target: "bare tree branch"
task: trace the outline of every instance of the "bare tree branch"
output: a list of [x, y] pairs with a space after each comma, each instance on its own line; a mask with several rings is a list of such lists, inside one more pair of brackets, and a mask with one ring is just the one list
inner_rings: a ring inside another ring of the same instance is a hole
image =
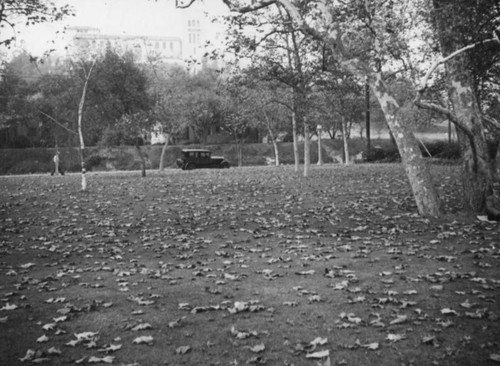
[[432, 73], [436, 70], [438, 66], [447, 62], [458, 55], [476, 47], [480, 45], [485, 44], [492, 42], [497, 42], [497, 39], [493, 38], [492, 39], [488, 39], [481, 42], [469, 45], [462, 48], [441, 59], [436, 61], [431, 67], [426, 74], [421, 84], [420, 90], [424, 90], [427, 86], [427, 83]]
[[62, 124], [53, 117], [47, 114], [40, 110], [38, 111], [43, 115], [48, 118], [59, 126], [67, 131], [76, 135], [78, 135], [78, 133], [70, 129]]
[[[243, 5], [236, 4], [233, 0], [222, 0], [231, 11], [234, 11], [240, 13], [246, 13], [251, 12], [265, 8], [273, 4], [277, 3], [277, 0], [268, 0], [252, 1], [252, 4], [243, 6]], [[193, 1], [195, 0], [191, 0], [189, 1]]]
[[485, 122], [492, 127], [500, 131], [500, 121], [494, 118], [489, 116], [483, 115], [482, 118], [484, 122]]
[[180, 0], [176, 0], [176, 8], [178, 8], [182, 9], [190, 7], [196, 0], [190, 0], [185, 3], [184, 1]]

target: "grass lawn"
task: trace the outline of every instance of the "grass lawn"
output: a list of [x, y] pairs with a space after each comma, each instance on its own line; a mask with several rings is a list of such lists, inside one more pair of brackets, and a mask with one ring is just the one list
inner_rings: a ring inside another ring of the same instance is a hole
[[150, 172], [142, 179], [139, 172], [88, 174], [88, 191], [81, 193], [79, 174], [52, 177], [48, 175], [0, 177], [0, 365], [34, 364], [61, 365], [87, 364], [142, 365], [475, 365], [491, 365], [500, 363], [500, 224], [484, 222], [461, 213], [458, 168], [438, 166], [431, 168], [444, 205], [444, 218], [431, 222], [418, 216], [402, 167], [395, 165], [313, 166], [309, 179], [293, 172], [293, 167], [259, 167], [210, 170]]

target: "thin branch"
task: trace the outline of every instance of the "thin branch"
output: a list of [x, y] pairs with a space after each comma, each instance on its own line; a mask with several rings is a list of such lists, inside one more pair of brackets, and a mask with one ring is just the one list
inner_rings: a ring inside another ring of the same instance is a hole
[[62, 124], [54, 118], [51, 116], [40, 110], [38, 111], [43, 115], [48, 118], [62, 128], [71, 133], [78, 135], [78, 133], [70, 129]]
[[438, 66], [447, 62], [458, 55], [476, 47], [480, 45], [485, 44], [492, 42], [497, 42], [497, 40], [493, 38], [494, 39], [488, 39], [481, 42], [469, 45], [462, 48], [441, 59], [436, 61], [431, 67], [426, 74], [421, 85], [420, 90], [424, 90], [427, 86], [427, 83], [432, 73], [436, 70]]
[[483, 115], [482, 118], [485, 122], [496, 129], [500, 131], [500, 121], [492, 117]]
[[[233, 0], [222, 0], [227, 7], [232, 11], [240, 13], [246, 13], [251, 12], [265, 8], [273, 4], [277, 3], [277, 0], [263, 0], [252, 2], [251, 6], [250, 4], [245, 6], [236, 4]], [[195, 1], [193, 0], [189, 0], [191, 1], [191, 3]]]
[[463, 124], [459, 120], [451, 111], [445, 108], [438, 105], [432, 103], [422, 102], [418, 96], [414, 101], [414, 103], [417, 107], [435, 112], [440, 114], [444, 116], [448, 119], [458, 128], [466, 135], [471, 139], [473, 138], [473, 133]]
[[176, 0], [176, 8], [182, 9], [190, 7], [196, 0], [189, 0], [185, 5], [183, 1]]

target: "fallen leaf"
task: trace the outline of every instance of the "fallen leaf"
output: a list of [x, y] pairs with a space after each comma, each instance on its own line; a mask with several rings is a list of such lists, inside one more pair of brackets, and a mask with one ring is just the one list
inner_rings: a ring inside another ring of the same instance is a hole
[[444, 308], [442, 309], [441, 310], [441, 314], [446, 315], [452, 315], [457, 316], [459, 315], [456, 311], [449, 308]]
[[265, 346], [263, 342], [252, 347], [250, 347], [250, 351], [254, 352], [255, 353], [259, 353], [264, 351], [265, 350]]
[[6, 305], [4, 305], [1, 309], [0, 307], [0, 311], [9, 311], [17, 309], [19, 307], [15, 304], [12, 304], [6, 303]]
[[306, 354], [306, 358], [311, 359], [321, 359], [327, 357], [329, 357], [329, 350], [322, 350], [324, 351], [320, 351], [312, 353]]
[[24, 357], [19, 359], [21, 360], [19, 361], [23, 362], [32, 360], [35, 356], [36, 354], [35, 350], [29, 349], [28, 349]]
[[133, 340], [132, 343], [137, 344], [146, 344], [150, 345], [152, 344], [154, 339], [153, 338], [152, 336], [140, 336], [142, 337], [138, 337]]
[[395, 342], [400, 341], [406, 338], [406, 336], [402, 334], [388, 334], [386, 338], [388, 340], [392, 342]]
[[190, 352], [191, 348], [190, 346], [181, 346], [176, 349], [176, 354], [182, 355], [187, 353]]
[[493, 361], [498, 362], [500, 363], [500, 354], [490, 354], [489, 357], [489, 359]]
[[406, 315], [398, 315], [395, 319], [390, 322], [390, 325], [393, 325], [405, 323], [407, 322], [408, 318]]
[[47, 350], [48, 355], [49, 354], [62, 354], [62, 351], [61, 350], [54, 347], [52, 347]]
[[102, 348], [98, 350], [98, 352], [102, 352], [107, 353], [114, 352], [121, 349], [122, 347], [122, 345], [120, 344], [109, 344], [111, 345], [106, 345]]
[[43, 335], [37, 339], [36, 342], [41, 343], [48, 342], [49, 340], [49, 338], [45, 335]]
[[98, 332], [83, 332], [81, 333], [76, 333], [74, 334], [77, 339], [77, 341], [90, 341], [94, 339], [98, 334]]
[[147, 323], [141, 323], [130, 329], [133, 331], [138, 331], [143, 330], [152, 329], [152, 328], [151, 324]]
[[114, 362], [115, 357], [113, 356], [106, 356], [101, 358], [93, 356], [91, 356], [88, 360], [87, 362], [90, 363], [108, 363], [110, 364]]
[[367, 344], [361, 346], [370, 350], [375, 350], [379, 349], [379, 343], [377, 342], [372, 342], [374, 343], [371, 343]]

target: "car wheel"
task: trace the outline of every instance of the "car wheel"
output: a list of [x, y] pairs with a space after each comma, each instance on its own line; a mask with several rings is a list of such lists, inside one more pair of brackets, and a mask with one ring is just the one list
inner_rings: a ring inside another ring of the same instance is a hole
[[187, 163], [184, 168], [184, 170], [192, 170], [196, 168], [196, 165], [192, 163]]
[[226, 169], [230, 167], [229, 163], [227, 162], [223, 162], [220, 164], [220, 168], [222, 169]]

